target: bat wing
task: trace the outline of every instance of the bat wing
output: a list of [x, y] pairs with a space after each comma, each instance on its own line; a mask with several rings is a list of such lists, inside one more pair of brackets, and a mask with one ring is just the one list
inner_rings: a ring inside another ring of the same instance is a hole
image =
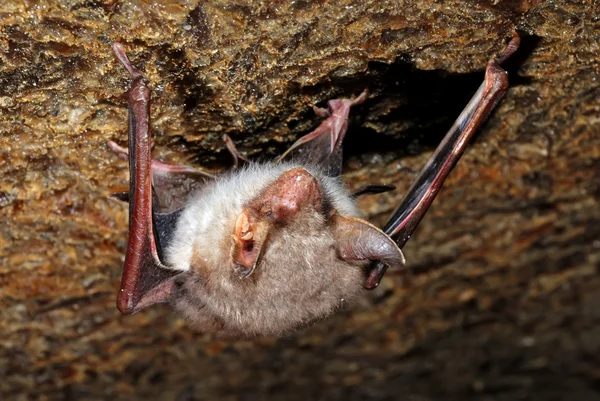
[[[201, 169], [196, 168], [184, 165], [173, 165], [164, 163], [153, 159], [151, 162], [152, 180], [152, 184], [154, 189], [154, 198], [153, 209], [162, 213], [172, 212], [180, 209], [184, 207], [187, 201], [188, 195], [202, 187], [209, 179], [213, 179], [215, 176]], [[129, 160], [129, 151], [112, 141], [108, 141], [109, 148], [120, 158], [124, 160]], [[129, 202], [129, 192], [117, 192], [112, 194], [112, 197], [122, 201]]]
[[357, 97], [353, 97], [349, 99], [336, 99], [328, 101], [328, 109], [314, 108], [315, 112], [319, 117], [326, 117], [319, 126], [313, 131], [297, 140], [278, 160], [292, 158], [300, 159], [321, 167], [326, 174], [333, 177], [340, 176], [342, 167], [342, 143], [348, 127], [348, 117], [350, 109], [353, 105], [361, 104], [367, 99], [367, 91], [365, 90]]
[[[182, 208], [171, 212], [161, 213], [153, 212], [154, 233], [158, 236], [157, 249], [160, 258], [162, 261], [162, 249], [167, 248], [169, 245], [173, 236], [175, 226], [177, 221], [183, 210]], [[129, 192], [116, 192], [111, 194], [111, 197], [124, 202], [128, 203], [130, 196]], [[153, 204], [156, 204], [156, 196], [153, 199]]]
[[115, 42], [114, 51], [117, 57], [133, 77], [132, 87], [128, 96], [129, 122], [128, 126], [129, 138], [129, 149], [128, 153], [130, 173], [129, 208], [129, 232], [128, 245], [124, 264], [120, 290], [117, 300], [117, 306], [122, 313], [129, 314], [155, 303], [166, 302], [170, 299], [174, 286], [174, 278], [180, 273], [170, 269], [161, 262], [161, 241], [168, 241], [172, 233], [173, 222], [178, 217], [178, 212], [162, 214], [155, 214], [153, 207], [155, 196], [153, 196], [150, 123], [149, 118], [150, 90], [142, 74], [130, 64], [121, 45]]
[[[395, 210], [384, 228], [384, 232], [394, 239], [401, 249], [414, 232], [441, 188], [447, 176], [459, 160], [471, 138], [476, 131], [496, 105], [508, 88], [508, 79], [506, 71], [501, 68], [500, 64], [518, 48], [520, 40], [516, 32], [504, 52], [499, 58], [493, 59], [488, 63], [484, 81], [470, 101], [454, 123], [407, 193], [403, 201]], [[369, 289], [377, 287], [387, 267], [379, 261], [370, 271], [365, 287]]]
[[166, 213], [153, 213], [154, 234], [157, 236], [157, 252], [160, 260], [164, 260], [162, 250], [168, 248], [173, 238], [174, 230], [178, 219], [183, 211], [183, 209], [179, 209], [175, 211]]

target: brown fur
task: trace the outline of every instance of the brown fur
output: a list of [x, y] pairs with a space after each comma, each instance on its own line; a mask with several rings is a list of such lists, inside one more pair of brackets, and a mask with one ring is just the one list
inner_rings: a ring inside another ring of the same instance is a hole
[[208, 265], [205, 257], [197, 252], [198, 246], [192, 254], [189, 270], [182, 274], [177, 281], [177, 292], [173, 298], [174, 307], [200, 329], [228, 336], [245, 337], [257, 335], [278, 335], [309, 324], [331, 314], [348, 302], [352, 301], [361, 291], [364, 274], [360, 264], [345, 262], [338, 257], [330, 219], [320, 210], [306, 206], [289, 221], [272, 227], [264, 254], [256, 271], [247, 278], [240, 278], [231, 257], [233, 242], [229, 236], [224, 236], [219, 244], [211, 244], [219, 248], [220, 261]]

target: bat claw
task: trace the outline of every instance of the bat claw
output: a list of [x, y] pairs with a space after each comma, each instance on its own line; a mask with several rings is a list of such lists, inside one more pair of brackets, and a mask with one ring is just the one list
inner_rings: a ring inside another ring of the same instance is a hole
[[228, 134], [224, 134], [222, 138], [225, 143], [227, 149], [230, 153], [232, 156], [234, 160], [234, 168], [238, 168], [240, 160], [248, 164], [249, 160], [240, 153], [231, 139]]
[[513, 35], [511, 39], [502, 54], [498, 57], [495, 60], [496, 63], [501, 64], [515, 52], [518, 48], [520, 44], [520, 39], [519, 35], [515, 32], [513, 32]]
[[367, 99], [368, 91], [364, 90], [357, 98], [353, 95], [349, 98], [332, 99], [327, 102], [328, 109], [313, 107], [315, 114], [324, 119], [318, 127], [311, 132], [301, 137], [282, 155], [277, 159], [280, 161], [291, 155], [298, 155], [301, 157], [307, 158], [319, 165], [331, 176], [338, 176], [341, 172], [341, 148], [343, 140], [347, 130], [349, 113], [352, 106], [363, 103]]
[[[185, 174], [200, 175], [209, 177], [213, 177], [215, 176], [203, 170], [185, 165], [177, 165], [165, 163], [152, 159], [151, 164], [152, 174]], [[127, 148], [122, 147], [110, 139], [107, 143], [110, 149], [122, 160], [128, 160], [128, 156], [129, 152]]]
[[313, 110], [315, 114], [316, 115], [321, 118], [326, 118], [330, 116], [331, 115], [329, 110], [328, 109], [315, 106], [313, 106]]
[[353, 105], [357, 104], [361, 104], [367, 99], [368, 95], [368, 89], [364, 89], [358, 97], [355, 97], [354, 93], [351, 97], [352, 102], [353, 100]]
[[118, 42], [113, 42], [113, 52], [117, 58], [134, 79], [143, 77], [143, 74], [136, 68], [132, 65], [128, 58], [124, 48], [122, 44]]

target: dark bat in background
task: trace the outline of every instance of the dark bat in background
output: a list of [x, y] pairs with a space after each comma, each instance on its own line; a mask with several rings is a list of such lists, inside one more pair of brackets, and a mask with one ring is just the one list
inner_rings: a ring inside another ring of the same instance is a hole
[[387, 267], [402, 268], [406, 262], [400, 249], [411, 236], [471, 137], [507, 89], [507, 76], [499, 64], [517, 49], [519, 38], [515, 35], [502, 56], [489, 62], [484, 82], [445, 137], [383, 230], [361, 219], [354, 200], [357, 196], [391, 190], [392, 186], [370, 185], [351, 195], [344, 190], [341, 179], [342, 144], [347, 127], [350, 108], [366, 99], [366, 91], [356, 98], [330, 100], [327, 109], [314, 109], [324, 120], [318, 128], [301, 138], [279, 158], [269, 163], [252, 163], [241, 157], [228, 137], [224, 140], [234, 159], [234, 167], [229, 172], [214, 176], [189, 167], [167, 165], [151, 159], [150, 88], [142, 73], [129, 63], [122, 45], [114, 43], [114, 53], [134, 79], [128, 97], [129, 123], [129, 144], [127, 150], [110, 141], [109, 146], [121, 157], [130, 159], [130, 194], [118, 194], [118, 198], [129, 201], [129, 238], [117, 306], [122, 313], [130, 314], [156, 303], [169, 302], [190, 322], [203, 331], [242, 337], [279, 334], [301, 327], [329, 315], [357, 296], [363, 288], [372, 289], [378, 285]]

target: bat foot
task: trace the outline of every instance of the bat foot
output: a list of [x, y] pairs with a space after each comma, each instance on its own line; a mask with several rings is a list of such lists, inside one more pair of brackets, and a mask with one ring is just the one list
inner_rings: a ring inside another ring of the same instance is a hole
[[[323, 108], [313, 107], [315, 114], [321, 118], [325, 118], [316, 129], [300, 138], [279, 158], [280, 161], [292, 154], [296, 152], [304, 152], [311, 155], [311, 158], [318, 161], [327, 160], [335, 153], [341, 150], [341, 145], [347, 130], [349, 113], [352, 106], [363, 103], [367, 97], [369, 91], [365, 90], [357, 97], [335, 99], [329, 100], [327, 109]], [[337, 171], [340, 169], [336, 166], [333, 171]]]
[[127, 56], [123, 45], [118, 42], [113, 42], [113, 52], [117, 58], [134, 79], [143, 78], [143, 74], [135, 67], [132, 65]]
[[[349, 114], [349, 110], [352, 106], [362, 104], [366, 100], [369, 92], [365, 89], [359, 96], [352, 95], [351, 98], [333, 99], [328, 101], [328, 108], [326, 116], [335, 116], [338, 118], [344, 117], [347, 118]], [[315, 109], [315, 113], [319, 116], [324, 113], [324, 109], [318, 109], [318, 113]]]
[[498, 57], [493, 60], [497, 63], [501, 64], [513, 54], [518, 48], [520, 44], [520, 39], [519, 35], [515, 32], [513, 32], [513, 36], [506, 47], [503, 53]]
[[230, 153], [232, 156], [234, 160], [234, 168], [238, 168], [241, 163], [239, 162], [247, 163], [250, 161], [240, 153], [231, 139], [228, 134], [224, 134], [223, 136], [223, 140], [225, 143], [227, 149]]

